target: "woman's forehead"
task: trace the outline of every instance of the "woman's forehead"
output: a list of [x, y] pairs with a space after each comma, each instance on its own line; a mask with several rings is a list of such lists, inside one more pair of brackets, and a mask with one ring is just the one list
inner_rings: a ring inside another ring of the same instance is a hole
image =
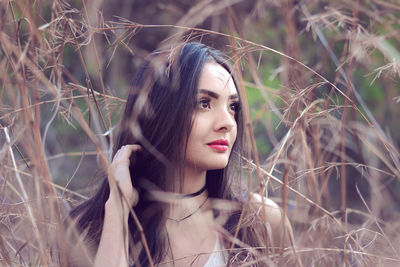
[[237, 90], [232, 77], [228, 71], [222, 66], [214, 62], [207, 62], [204, 66], [200, 76], [199, 85], [199, 89], [202, 89], [214, 91], [217, 90], [220, 94], [224, 93], [230, 95], [237, 94]]

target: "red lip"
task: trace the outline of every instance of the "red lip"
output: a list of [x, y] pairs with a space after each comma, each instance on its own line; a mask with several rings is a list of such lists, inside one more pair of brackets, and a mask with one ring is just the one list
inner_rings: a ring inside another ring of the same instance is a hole
[[229, 144], [227, 140], [220, 139], [222, 140], [217, 140], [209, 143], [206, 145], [217, 145], [228, 146]]
[[218, 140], [211, 142], [207, 144], [207, 145], [213, 149], [214, 149], [220, 152], [223, 152], [228, 150], [228, 146], [229, 144], [227, 140]]

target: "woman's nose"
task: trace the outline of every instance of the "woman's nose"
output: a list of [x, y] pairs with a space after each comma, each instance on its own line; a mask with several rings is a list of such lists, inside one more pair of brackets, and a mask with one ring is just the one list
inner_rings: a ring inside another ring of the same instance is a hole
[[233, 128], [236, 123], [234, 116], [227, 110], [221, 110], [223, 111], [218, 111], [216, 115], [217, 119], [216, 118], [215, 130], [217, 131], [228, 132]]

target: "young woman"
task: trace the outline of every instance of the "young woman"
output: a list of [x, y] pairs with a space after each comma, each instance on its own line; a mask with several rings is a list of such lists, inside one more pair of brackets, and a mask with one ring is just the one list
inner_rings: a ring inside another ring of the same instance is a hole
[[[291, 232], [287, 219], [283, 217], [277, 205], [267, 198], [261, 208], [261, 197], [250, 193], [241, 185], [243, 138], [243, 119], [240, 107], [240, 95], [226, 59], [219, 52], [199, 43], [186, 43], [169, 49], [153, 52], [139, 70], [128, 97], [112, 162], [102, 185], [95, 196], [75, 209], [71, 213], [86, 240], [93, 248], [96, 266], [150, 266], [149, 253], [153, 263], [160, 266], [224, 266], [230, 261], [233, 266], [241, 264], [245, 261], [256, 266], [268, 265], [268, 252], [275, 248], [290, 246]], [[142, 242], [141, 230], [129, 210], [132, 209], [141, 225], [147, 243]], [[263, 220], [263, 207], [267, 220]]]

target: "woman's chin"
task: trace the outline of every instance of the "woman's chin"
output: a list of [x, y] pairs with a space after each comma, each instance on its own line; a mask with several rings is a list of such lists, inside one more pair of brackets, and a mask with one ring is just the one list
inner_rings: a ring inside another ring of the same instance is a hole
[[220, 157], [215, 157], [211, 156], [211, 157], [195, 160], [197, 161], [187, 161], [187, 166], [189, 167], [191, 166], [198, 170], [204, 170], [202, 171], [212, 170], [223, 169], [227, 167], [229, 159], [229, 157], [224, 157], [218, 156]]
[[228, 160], [224, 161], [217, 161], [211, 162], [205, 166], [205, 169], [208, 170], [215, 170], [227, 168], [226, 167], [228, 163]]

